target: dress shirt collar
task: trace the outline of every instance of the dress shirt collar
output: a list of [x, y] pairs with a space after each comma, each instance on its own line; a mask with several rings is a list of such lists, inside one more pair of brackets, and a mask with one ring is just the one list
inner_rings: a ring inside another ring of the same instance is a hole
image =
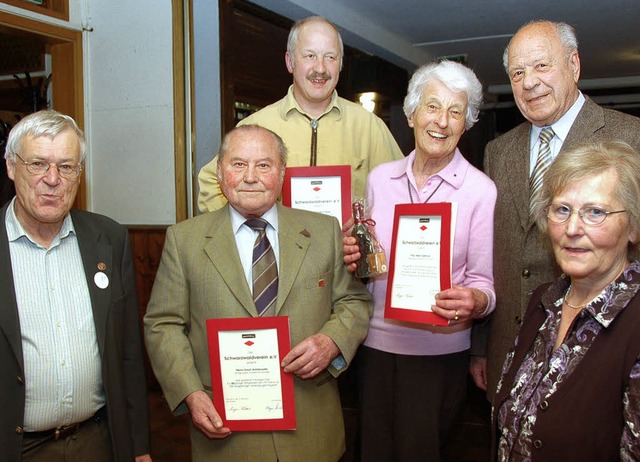
[[[16, 241], [22, 237], [25, 237], [31, 241], [36, 246], [44, 248], [43, 246], [32, 239], [20, 223], [16, 215], [14, 210], [16, 198], [15, 196], [7, 208], [5, 223], [9, 242]], [[61, 228], [57, 236], [52, 241], [50, 247], [51, 248], [59, 244], [60, 241], [65, 238], [71, 233], [76, 234], [72, 219], [70, 214], [67, 214], [63, 221]]]
[[[287, 120], [289, 113], [294, 110], [302, 114], [311, 119], [314, 119], [302, 109], [295, 98], [294, 93], [294, 86], [291, 84], [285, 98], [285, 103], [283, 107], [283, 114], [280, 114], [284, 120]], [[342, 105], [335, 90], [334, 89], [330, 103], [321, 116], [316, 118], [319, 119], [328, 113], [335, 109], [339, 120], [342, 113]]]
[[[458, 148], [457, 147], [450, 162], [441, 170], [431, 176], [441, 178], [446, 182], [456, 189], [458, 189], [462, 186], [468, 165]], [[395, 168], [391, 170], [390, 178], [395, 179], [402, 177], [403, 175], [407, 176], [417, 190], [412, 169], [416, 154], [415, 149], [406, 157], [396, 162]]]
[[[578, 98], [565, 114], [557, 121], [550, 126], [554, 132], [554, 136], [560, 140], [560, 147], [564, 143], [572, 126], [584, 104], [586, 100], [582, 93], [579, 92]], [[532, 125], [531, 134], [531, 141], [530, 146], [534, 146], [538, 140], [540, 133], [544, 127], [539, 127]], [[554, 158], [557, 153], [559, 150], [554, 150]], [[537, 149], [536, 151], [536, 157], [537, 155]]]
[[[247, 219], [230, 205], [229, 208], [231, 221], [232, 231], [235, 236], [240, 228], [247, 220]], [[268, 222], [269, 226], [275, 230], [276, 234], [278, 233], [278, 219], [277, 206], [274, 204], [271, 209], [266, 212], [260, 217]]]
[[[604, 288], [598, 296], [591, 301], [584, 310], [585, 314], [589, 314], [593, 318], [605, 328], [609, 326], [617, 316], [627, 305], [630, 300], [637, 294], [640, 289], [640, 262], [636, 260], [629, 265], [617, 279]], [[567, 291], [570, 285], [570, 280], [564, 273], [561, 278], [548, 289], [544, 294], [542, 298], [542, 304], [548, 316], [552, 312], [558, 312], [561, 308]]]

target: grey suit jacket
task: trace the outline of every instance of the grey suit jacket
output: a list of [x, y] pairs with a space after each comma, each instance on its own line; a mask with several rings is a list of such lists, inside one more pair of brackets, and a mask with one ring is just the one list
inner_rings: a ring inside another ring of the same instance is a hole
[[[148, 407], [135, 279], [128, 234], [125, 228], [107, 217], [87, 212], [72, 210], [71, 215], [77, 235], [90, 295], [98, 345], [102, 360], [102, 372], [107, 403], [108, 422], [111, 433], [114, 461], [131, 462], [135, 455], [149, 453], [149, 434]], [[3, 461], [16, 462], [21, 461], [22, 432], [25, 399], [24, 376], [24, 362], [19, 321], [5, 221], [7, 205], [0, 210], [0, 317], [0, 366], [3, 372], [0, 376], [0, 445]], [[97, 288], [94, 279], [99, 261], [106, 264], [105, 272], [111, 282], [106, 289]]]
[[[472, 339], [472, 354], [481, 354], [485, 348], [488, 358], [488, 396], [492, 400], [501, 374], [503, 362], [508, 352], [512, 347], [526, 309], [529, 296], [540, 284], [554, 280], [560, 271], [554, 259], [549, 239], [541, 233], [529, 217], [530, 123], [525, 122], [489, 143], [485, 150], [485, 173], [493, 179], [496, 184], [498, 191], [495, 213], [494, 280], [497, 299], [496, 309], [490, 317], [488, 339], [476, 328]], [[610, 139], [619, 139], [628, 143], [640, 153], [640, 119], [611, 110], [603, 109], [588, 98], [575, 121], [560, 151], [571, 148], [583, 142]]]
[[[177, 413], [187, 412], [183, 401], [187, 395], [198, 390], [211, 391], [211, 376], [207, 343], [206, 320], [212, 318], [256, 317], [257, 313], [239, 258], [232, 229], [228, 205], [220, 209], [185, 221], [168, 228], [165, 246], [145, 318], [145, 337], [152, 365], [172, 410]], [[279, 279], [276, 315], [289, 317], [291, 346], [320, 331], [333, 339], [348, 364], [366, 334], [372, 308], [371, 297], [364, 285], [347, 272], [343, 261], [342, 238], [337, 219], [278, 205], [279, 235]], [[235, 433], [223, 440], [209, 440], [200, 432], [191, 428], [193, 461], [223, 460], [336, 461], [344, 450], [344, 430], [340, 402], [336, 383], [327, 372], [312, 380], [294, 380], [297, 427], [295, 431]]]

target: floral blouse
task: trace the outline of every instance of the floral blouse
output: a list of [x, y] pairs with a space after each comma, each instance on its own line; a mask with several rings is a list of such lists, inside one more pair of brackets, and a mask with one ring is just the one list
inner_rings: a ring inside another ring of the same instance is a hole
[[[539, 404], [551, 396], [565, 377], [569, 376], [580, 362], [601, 330], [607, 327], [625, 307], [628, 302], [640, 289], [640, 262], [634, 261], [620, 277], [605, 288], [573, 321], [561, 346], [553, 351], [560, 323], [562, 303], [570, 283], [565, 275], [551, 286], [544, 296], [543, 301], [552, 301], [544, 304], [546, 319], [541, 326], [532, 347], [525, 357], [515, 376], [511, 392], [498, 411], [499, 440], [498, 447], [498, 460], [531, 460], [532, 448], [532, 436]], [[620, 458], [624, 461], [640, 460], [640, 357], [631, 369], [629, 383], [623, 398], [624, 427], [620, 445]], [[512, 351], [508, 356], [503, 367], [503, 375], [510, 368], [513, 357]], [[501, 380], [498, 390], [503, 386]]]

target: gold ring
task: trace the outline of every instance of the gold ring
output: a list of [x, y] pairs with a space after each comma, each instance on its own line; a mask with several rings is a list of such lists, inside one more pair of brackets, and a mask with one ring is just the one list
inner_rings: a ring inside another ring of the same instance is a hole
[[454, 321], [458, 321], [459, 319], [459, 314], [457, 309], [456, 308], [455, 313]]

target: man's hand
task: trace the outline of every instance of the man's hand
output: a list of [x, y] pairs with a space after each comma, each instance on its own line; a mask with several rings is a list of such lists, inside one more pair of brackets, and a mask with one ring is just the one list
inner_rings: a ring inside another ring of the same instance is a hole
[[343, 238], [343, 246], [344, 262], [349, 272], [353, 273], [358, 268], [356, 263], [361, 256], [356, 238], [351, 236], [354, 224], [354, 220], [351, 216], [344, 224], [342, 228]]
[[284, 358], [281, 365], [285, 372], [294, 374], [302, 379], [310, 379], [316, 376], [326, 369], [334, 358], [340, 353], [339, 349], [333, 340], [325, 334], [320, 333], [309, 337], [302, 341], [292, 348], [290, 352]]
[[470, 367], [470, 373], [477, 387], [487, 392], [487, 356], [471, 356]]
[[231, 432], [228, 428], [223, 426], [223, 422], [215, 408], [211, 399], [205, 392], [200, 390], [193, 392], [186, 397], [185, 401], [189, 409], [194, 426], [207, 436], [208, 438], [219, 439], [229, 436]]
[[136, 456], [135, 458], [135, 462], [152, 462], [152, 459], [150, 455], [148, 454], [143, 454], [145, 455]]
[[352, 273], [357, 269], [357, 262], [360, 258], [361, 254], [358, 247], [356, 238], [348, 235], [343, 235], [343, 244], [344, 262], [346, 266], [348, 271]]

